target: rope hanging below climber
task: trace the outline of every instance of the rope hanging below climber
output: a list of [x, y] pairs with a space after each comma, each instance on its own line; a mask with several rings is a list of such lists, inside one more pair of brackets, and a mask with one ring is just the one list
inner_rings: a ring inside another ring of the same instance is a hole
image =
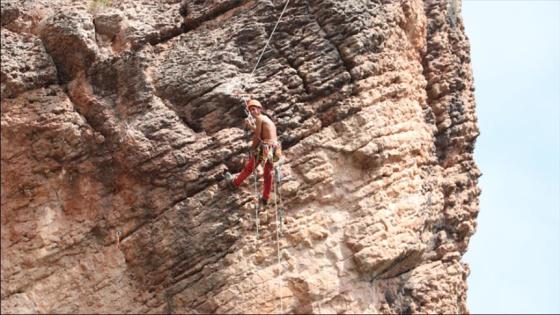
[[[236, 178], [229, 171], [224, 174], [225, 179], [232, 188], [238, 188], [247, 177], [252, 173], [254, 174], [254, 180], [256, 201], [255, 208], [256, 238], [257, 242], [259, 238], [259, 213], [261, 206], [266, 207], [269, 201], [271, 191], [274, 179], [276, 179], [274, 186], [274, 203], [276, 222], [276, 233], [277, 263], [281, 266], [280, 243], [280, 236], [282, 228], [283, 214], [284, 211], [283, 204], [278, 188], [281, 179], [279, 166], [281, 164], [282, 152], [281, 144], [279, 143], [276, 126], [272, 120], [262, 113], [263, 107], [261, 103], [255, 99], [251, 99], [244, 95], [243, 99], [245, 103], [245, 113], [248, 115], [244, 122], [245, 126], [253, 132], [252, 142], [249, 154], [249, 158], [242, 171]], [[254, 67], [249, 77], [252, 77], [257, 69], [260, 62], [289, 4], [289, 0], [287, 0], [281, 13], [265, 45], [262, 50]], [[262, 196], [258, 198], [257, 166], [263, 164], [264, 171], [263, 172], [264, 182]], [[281, 290], [281, 279], [279, 284], [280, 306], [280, 312], [283, 313], [283, 304]], [[280, 214], [278, 207], [279, 203], [281, 207]], [[278, 163], [276, 169], [273, 163]], [[274, 176], [272, 173], [274, 169]]]

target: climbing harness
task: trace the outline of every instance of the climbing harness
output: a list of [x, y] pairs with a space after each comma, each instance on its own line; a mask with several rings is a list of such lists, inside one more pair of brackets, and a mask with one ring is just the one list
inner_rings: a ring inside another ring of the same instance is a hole
[[[256, 201], [255, 206], [256, 237], [257, 242], [259, 238], [259, 224], [260, 220], [259, 215], [261, 207], [261, 200], [264, 206], [264, 201], [261, 196], [259, 199], [259, 193], [257, 169], [260, 164], [266, 165], [266, 163], [271, 163], [274, 169], [274, 179], [279, 179], [278, 171], [279, 172], [274, 163], [280, 161], [280, 158], [277, 154], [280, 144], [278, 143], [271, 144], [267, 143], [260, 143], [256, 151], [250, 153], [254, 155], [250, 158], [254, 158], [254, 168], [253, 173], [254, 181], [255, 197]], [[279, 181], [273, 184], [275, 188], [275, 199], [277, 195], [277, 188]], [[268, 212], [265, 212], [266, 216], [266, 220], [268, 223]]]

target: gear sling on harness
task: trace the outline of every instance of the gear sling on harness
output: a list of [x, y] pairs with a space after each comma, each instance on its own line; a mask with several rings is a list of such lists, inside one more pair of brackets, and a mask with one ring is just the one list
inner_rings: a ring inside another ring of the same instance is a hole
[[[273, 177], [272, 173], [274, 166], [274, 162], [279, 160], [278, 149], [279, 145], [277, 144], [272, 145], [265, 143], [261, 143], [256, 150], [257, 152], [252, 153], [244, 168], [238, 176], [232, 182], [234, 186], [238, 187], [250, 174], [254, 172], [258, 165], [263, 165], [264, 170], [263, 174], [264, 180], [264, 185], [262, 198], [268, 201], [273, 183]], [[255, 193], [258, 195], [258, 189]]]

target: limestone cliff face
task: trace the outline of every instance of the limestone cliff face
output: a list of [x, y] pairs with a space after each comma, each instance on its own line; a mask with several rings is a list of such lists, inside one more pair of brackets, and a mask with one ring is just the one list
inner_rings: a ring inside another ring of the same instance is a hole
[[[181, 0], [141, 1], [2, 0], [1, 25], [1, 145], [1, 313], [122, 313], [207, 313], [323, 313], [468, 312], [465, 301], [469, 267], [460, 260], [476, 227], [480, 174], [472, 157], [477, 130], [468, 42], [460, 15], [461, 1], [414, 0], [386, 1], [292, 0], [254, 76], [249, 75], [285, 3], [280, 0]], [[236, 91], [251, 93], [265, 105], [279, 130], [286, 158], [280, 169], [285, 178], [279, 186], [285, 216], [280, 235], [273, 206], [260, 213], [259, 240], [256, 236], [252, 177], [237, 191], [228, 190], [222, 174], [225, 170], [240, 171], [249, 143], [242, 128], [243, 104]]]

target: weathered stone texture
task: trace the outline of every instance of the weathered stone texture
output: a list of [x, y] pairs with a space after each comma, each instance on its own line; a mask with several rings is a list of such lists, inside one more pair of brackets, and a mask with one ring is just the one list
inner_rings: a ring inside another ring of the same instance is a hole
[[88, 68], [92, 63], [96, 61], [97, 49], [97, 45], [95, 41], [95, 31], [93, 22], [91, 16], [85, 12], [76, 11], [69, 13], [63, 11], [59, 11], [45, 19], [40, 27], [40, 34], [47, 51], [53, 58], [59, 70], [61, 79], [65, 82], [77, 76], [78, 72]]
[[[457, 1], [343, 1], [294, 0], [289, 5], [257, 69], [253, 69], [285, 3], [279, 0], [252, 1], [192, 0], [145, 1], [113, 0], [106, 7], [97, 1], [56, 0], [56, 11], [50, 1], [2, 1], [2, 236], [2, 313], [194, 313], [284, 313], [465, 313], [468, 266], [460, 260], [476, 227], [480, 174], [473, 160], [474, 143], [478, 135], [468, 45]], [[252, 177], [237, 191], [228, 190], [221, 174], [226, 170], [240, 171], [249, 143], [240, 123], [244, 115], [241, 93], [248, 93], [263, 102], [277, 124], [286, 157], [280, 168], [285, 180], [278, 186], [284, 216], [280, 227], [273, 205], [259, 214], [259, 238], [257, 242]]]
[[51, 57], [46, 52], [40, 39], [31, 34], [18, 34], [2, 28], [1, 33], [1, 59], [2, 67], [0, 71], [1, 83], [1, 92], [2, 98], [14, 96], [25, 91], [46, 86], [57, 83], [57, 71]]
[[17, 3], [16, 5], [15, 1], [8, 0], [6, 1], [2, 1], [1, 6], [1, 15], [0, 19], [1, 23], [0, 24], [3, 26], [9, 24], [18, 18], [20, 14], [20, 12], [17, 8]]

